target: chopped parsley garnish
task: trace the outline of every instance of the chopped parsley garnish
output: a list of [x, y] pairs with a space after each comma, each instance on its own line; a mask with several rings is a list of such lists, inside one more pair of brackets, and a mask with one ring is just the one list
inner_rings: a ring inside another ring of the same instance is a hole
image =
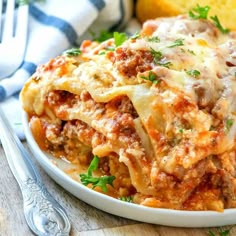
[[172, 44], [167, 47], [170, 48], [171, 48], [179, 46], [183, 46], [184, 45], [183, 40], [185, 39], [176, 39]]
[[212, 19], [216, 27], [224, 34], [230, 33], [228, 32], [231, 31], [227, 28], [223, 28], [223, 27], [220, 22], [217, 16], [211, 16], [210, 18]]
[[153, 56], [154, 63], [157, 64], [158, 64], [159, 61], [162, 57], [163, 56], [161, 52], [159, 51], [157, 51], [152, 48], [150, 48], [151, 55]]
[[153, 56], [153, 61], [155, 64], [163, 66], [169, 68], [170, 64], [171, 66], [172, 64], [173, 63], [166, 61], [161, 60], [163, 59], [163, 56], [161, 52], [159, 51], [157, 51], [152, 48], [150, 48], [151, 55]]
[[187, 51], [193, 55], [196, 55], [194, 51], [189, 49]]
[[106, 47], [97, 54], [99, 55], [103, 55], [108, 51], [115, 51], [115, 47], [113, 46], [108, 46]]
[[70, 56], [77, 56], [81, 54], [83, 52], [78, 48], [72, 48], [70, 49], [69, 49], [63, 52], [63, 55]]
[[103, 192], [107, 192], [107, 187], [106, 185], [108, 184], [112, 186], [113, 186], [113, 182], [115, 178], [115, 176], [106, 176], [96, 177], [92, 176], [92, 172], [98, 168], [99, 160], [100, 160], [98, 156], [94, 156], [94, 157], [90, 164], [88, 168], [87, 174], [80, 174], [80, 179], [82, 184], [87, 186], [88, 184], [92, 184], [93, 187], [91, 188], [94, 188], [98, 186], [101, 187], [101, 188]]
[[189, 49], [187, 49], [187, 51], [185, 49], [181, 48], [181, 52], [186, 53], [187, 52], [191, 54], [194, 55], [196, 55], [194, 51]]
[[132, 203], [133, 201], [133, 196], [123, 196], [118, 198], [119, 200]]
[[179, 133], [183, 134], [184, 130], [181, 128], [180, 130], [179, 128]]
[[105, 41], [113, 37], [113, 33], [105, 30], [104, 31], [103, 29], [97, 37], [96, 34], [94, 32], [90, 31], [90, 33], [92, 36], [94, 41], [101, 42]]
[[162, 57], [162, 53], [159, 51], [157, 51], [152, 48], [150, 48], [150, 51], [153, 57], [154, 63], [157, 64], [158, 62]]
[[[197, 4], [197, 7], [193, 8], [189, 13], [190, 18], [195, 19], [207, 19], [210, 8], [211, 7], [207, 6], [202, 7]], [[227, 28], [223, 28], [223, 27], [220, 22], [217, 16], [211, 16], [210, 18], [218, 29], [224, 34], [230, 33], [228, 32], [231, 31]]]
[[186, 71], [187, 74], [196, 78], [197, 77], [201, 74], [200, 73], [198, 70], [190, 70]]
[[160, 61], [156, 64], [163, 66], [167, 68], [168, 68], [173, 64], [169, 61]]
[[104, 48], [106, 49], [104, 50], [109, 51], [114, 51], [116, 49], [112, 46], [108, 46]]
[[207, 19], [210, 8], [209, 6], [204, 6], [202, 7], [198, 5], [200, 4], [197, 4], [197, 6], [191, 10], [189, 12], [189, 17], [193, 19]]
[[232, 120], [234, 119], [227, 119], [225, 125], [226, 130], [229, 131], [229, 130], [232, 126], [234, 121]]
[[160, 82], [161, 81], [157, 80], [157, 75], [155, 74], [151, 71], [150, 70], [148, 76], [139, 76], [143, 79], [146, 80], [151, 81], [151, 82], [156, 84]]
[[98, 55], [104, 55], [106, 52], [106, 50], [103, 50], [99, 52]]
[[137, 39], [141, 37], [139, 36], [141, 36], [139, 32], [137, 32], [129, 38], [133, 39]]
[[115, 42], [116, 47], [117, 47], [123, 44], [127, 39], [128, 38], [126, 34], [124, 33], [114, 32], [113, 35]]
[[158, 36], [154, 36], [152, 37], [148, 37], [147, 40], [149, 42], [154, 42], [159, 43], [160, 42], [160, 38]]

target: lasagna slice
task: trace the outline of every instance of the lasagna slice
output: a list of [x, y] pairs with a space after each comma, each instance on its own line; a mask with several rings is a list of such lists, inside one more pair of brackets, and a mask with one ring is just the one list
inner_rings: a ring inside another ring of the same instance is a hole
[[[235, 156], [236, 110], [235, 96], [236, 92], [236, 34], [232, 32], [228, 34], [221, 33], [212, 22], [203, 19], [193, 20], [185, 16], [146, 21], [141, 32], [118, 46], [115, 38], [99, 43], [85, 40], [82, 44], [79, 53], [66, 53], [51, 60], [47, 63], [38, 67], [36, 72], [25, 84], [20, 96], [23, 108], [28, 114], [30, 127], [37, 143], [42, 149], [51, 153], [58, 158], [64, 159], [76, 165], [88, 168], [94, 156], [98, 156], [100, 161], [97, 176], [116, 176], [112, 186], [108, 186], [108, 194], [117, 198], [132, 196], [135, 203], [153, 207], [187, 210], [210, 210], [223, 211], [223, 209], [236, 207], [236, 160]], [[94, 190], [101, 191], [98, 186]]]

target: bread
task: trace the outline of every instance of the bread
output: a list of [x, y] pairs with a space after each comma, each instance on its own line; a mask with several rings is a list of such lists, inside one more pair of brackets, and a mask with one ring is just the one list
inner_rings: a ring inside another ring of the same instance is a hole
[[201, 6], [206, 6], [206, 5], [210, 6], [209, 16], [213, 16], [217, 15], [222, 25], [232, 30], [236, 30], [236, 0], [187, 0], [189, 1], [181, 0], [138, 0], [136, 7], [136, 13], [137, 17], [142, 23], [148, 19], [153, 19], [158, 17], [169, 16], [174, 16], [179, 14], [183, 14], [187, 13], [198, 4]]

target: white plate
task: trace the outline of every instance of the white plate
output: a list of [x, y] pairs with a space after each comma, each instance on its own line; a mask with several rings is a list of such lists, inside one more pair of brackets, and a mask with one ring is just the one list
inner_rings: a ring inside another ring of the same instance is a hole
[[[135, 220], [144, 222], [169, 226], [184, 227], [209, 227], [229, 225], [236, 224], [236, 209], [228, 209], [221, 213], [210, 211], [186, 211], [174, 210], [155, 208], [151, 208], [131, 203], [127, 203], [113, 198], [90, 189], [74, 180], [64, 172], [61, 168], [57, 167], [53, 164], [51, 159], [52, 157], [43, 152], [38, 146], [33, 137], [28, 125], [27, 113], [23, 113], [22, 120], [27, 141], [35, 157], [44, 170], [61, 186], [78, 198], [92, 206], [111, 214]], [[61, 166], [62, 162], [58, 164]]]

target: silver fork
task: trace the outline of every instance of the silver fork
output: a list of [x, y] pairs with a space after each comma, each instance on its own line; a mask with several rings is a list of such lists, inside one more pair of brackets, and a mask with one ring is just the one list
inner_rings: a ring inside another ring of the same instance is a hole
[[65, 211], [46, 189], [42, 182], [41, 178], [30, 157], [28, 153], [12, 129], [1, 107], [0, 108], [0, 137], [7, 159], [9, 165], [11, 170], [15, 177], [20, 187], [23, 196], [24, 208], [24, 212], [27, 223], [32, 231], [37, 235], [47, 236], [51, 236], [55, 235], [60, 236], [65, 236], [69, 235], [70, 230], [71, 226], [69, 220]]
[[4, 15], [3, 12], [3, 4], [4, 0], [0, 0], [0, 79], [4, 78], [14, 73], [21, 64], [23, 60], [26, 46], [27, 39], [28, 19], [28, 4], [20, 5], [16, 11], [16, 16], [15, 13], [15, 0], [6, 0], [6, 10]]

